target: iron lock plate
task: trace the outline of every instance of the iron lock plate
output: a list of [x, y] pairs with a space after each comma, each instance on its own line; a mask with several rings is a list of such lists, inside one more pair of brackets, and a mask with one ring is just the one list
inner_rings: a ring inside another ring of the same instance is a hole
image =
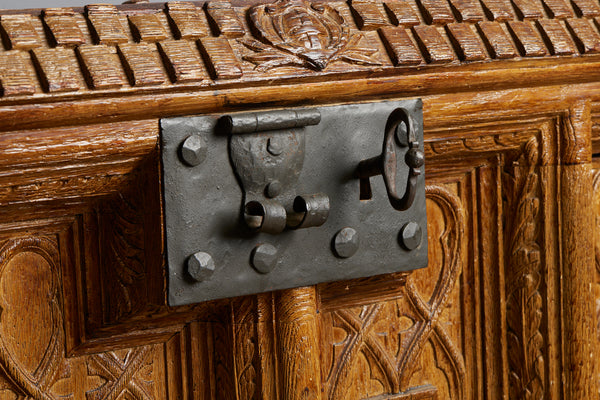
[[416, 269], [427, 266], [427, 233], [423, 155], [422, 101], [416, 99], [295, 109], [168, 118], [161, 120], [161, 150], [168, 277], [168, 303], [173, 306], [314, 284]]

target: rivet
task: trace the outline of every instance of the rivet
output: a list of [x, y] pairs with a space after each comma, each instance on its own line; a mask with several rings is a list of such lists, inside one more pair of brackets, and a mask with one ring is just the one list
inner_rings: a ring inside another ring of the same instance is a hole
[[215, 264], [210, 254], [203, 252], [197, 252], [188, 258], [187, 263], [187, 271], [190, 277], [196, 281], [199, 282], [206, 280], [210, 278], [214, 272], [215, 268]]
[[262, 274], [266, 274], [272, 271], [275, 266], [276, 266], [279, 259], [278, 252], [277, 248], [272, 245], [267, 243], [263, 243], [256, 246], [252, 251], [250, 260], [252, 267]]
[[345, 227], [335, 234], [333, 242], [334, 251], [337, 256], [343, 258], [349, 258], [355, 254], [359, 247], [359, 237], [358, 232], [354, 229], [350, 227]]
[[274, 156], [278, 156], [282, 154], [283, 152], [284, 147], [280, 140], [278, 140], [274, 138], [269, 138], [267, 142], [267, 150], [270, 154]]
[[408, 134], [406, 122], [402, 121], [396, 126], [395, 133], [395, 138], [399, 146], [404, 147], [408, 146]]
[[407, 152], [405, 156], [405, 161], [408, 166], [412, 168], [420, 168], [424, 163], [424, 156], [423, 152], [415, 148], [410, 148]]
[[409, 222], [403, 226], [400, 232], [399, 239], [401, 245], [405, 248], [410, 251], [416, 249], [421, 244], [422, 238], [422, 230], [419, 224], [415, 222]]
[[265, 193], [268, 198], [272, 198], [276, 197], [280, 194], [281, 190], [281, 185], [279, 181], [275, 180], [271, 182], [266, 186]]
[[195, 134], [191, 135], [184, 140], [181, 146], [181, 150], [180, 154], [183, 161], [190, 166], [196, 166], [200, 164], [205, 160], [207, 152], [207, 147], [205, 141], [201, 136]]

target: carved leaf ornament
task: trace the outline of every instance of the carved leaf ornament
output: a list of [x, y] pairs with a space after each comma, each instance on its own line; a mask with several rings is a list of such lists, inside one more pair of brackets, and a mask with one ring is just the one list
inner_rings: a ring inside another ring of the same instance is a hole
[[331, 63], [338, 60], [361, 65], [380, 65], [377, 55], [377, 49], [361, 46], [364, 36], [360, 33], [351, 34], [350, 29], [340, 14], [329, 5], [318, 3], [312, 4], [304, 0], [281, 0], [271, 4], [254, 6], [249, 9], [249, 16], [255, 35], [260, 41], [249, 39], [241, 39], [240, 43], [256, 53], [242, 58], [256, 65], [256, 69], [263, 71], [282, 66], [295, 66], [323, 70]]

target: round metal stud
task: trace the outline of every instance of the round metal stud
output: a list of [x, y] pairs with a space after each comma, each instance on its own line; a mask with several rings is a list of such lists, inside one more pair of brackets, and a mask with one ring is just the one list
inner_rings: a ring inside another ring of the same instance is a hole
[[267, 185], [265, 189], [265, 194], [268, 198], [272, 198], [276, 197], [280, 194], [281, 190], [281, 185], [279, 181], [275, 180], [274, 180]]
[[262, 274], [266, 274], [272, 271], [277, 264], [279, 260], [277, 248], [272, 245], [267, 243], [263, 243], [256, 246], [253, 250], [251, 254], [251, 264], [258, 272]]
[[210, 278], [214, 272], [215, 268], [215, 264], [210, 254], [203, 252], [197, 252], [188, 258], [187, 263], [187, 272], [191, 278], [198, 282], [204, 281]]
[[184, 140], [181, 146], [181, 150], [180, 154], [183, 161], [190, 166], [196, 166], [200, 164], [205, 160], [207, 153], [207, 147], [205, 141], [201, 136], [195, 134], [191, 135]]
[[349, 258], [355, 254], [359, 247], [359, 237], [358, 232], [354, 229], [350, 227], [346, 227], [337, 232], [333, 240], [333, 245], [335, 254], [339, 257], [344, 258]]
[[407, 151], [407, 152], [405, 156], [405, 161], [408, 166], [412, 168], [420, 168], [424, 163], [424, 156], [423, 152], [416, 148], [412, 148]]
[[399, 146], [404, 147], [408, 146], [408, 131], [406, 123], [402, 122], [400, 122], [397, 126], [395, 130], [395, 137], [396, 141]]
[[283, 146], [282, 140], [274, 138], [269, 138], [267, 142], [267, 150], [270, 154], [274, 156], [278, 156], [282, 154], [284, 149], [284, 144]]
[[419, 224], [415, 222], [410, 222], [405, 224], [401, 230], [399, 235], [400, 243], [404, 248], [410, 251], [416, 249], [421, 244], [422, 238], [422, 230]]

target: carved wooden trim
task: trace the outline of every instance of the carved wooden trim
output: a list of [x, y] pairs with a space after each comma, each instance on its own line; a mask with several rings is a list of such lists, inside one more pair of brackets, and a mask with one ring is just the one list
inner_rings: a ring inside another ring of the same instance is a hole
[[[375, 2], [370, 0], [350, 3], [311, 3], [306, 0], [280, 0], [270, 4], [250, 7], [236, 6], [226, 1], [212, 1], [202, 8], [188, 2], [169, 2], [163, 9], [132, 11], [109, 5], [89, 5], [82, 14], [67, 8], [44, 10], [40, 15], [12, 14], [0, 16], [6, 48], [15, 50], [27, 65], [38, 65], [38, 79], [32, 81], [36, 93], [66, 92], [79, 94], [99, 90], [111, 90], [122, 82], [102, 86], [103, 72], [66, 54], [65, 48], [75, 48], [78, 54], [92, 53], [97, 45], [119, 46], [124, 56], [119, 59], [107, 56], [103, 58], [103, 70], [118, 71], [125, 69], [130, 75], [129, 91], [141, 84], [168, 89], [201, 81], [204, 89], [218, 87], [222, 80], [236, 79], [240, 82], [270, 81], [287, 76], [291, 73], [299, 73], [306, 77], [324, 77], [331, 72], [346, 74], [370, 71], [396, 75], [395, 70], [409, 71], [443, 63], [459, 69], [468, 64], [520, 57], [544, 58], [550, 55], [570, 57], [597, 53], [600, 46], [593, 7], [582, 1], [575, 3], [578, 16], [572, 17], [559, 1], [549, 1], [545, 9], [531, 7], [529, 2], [514, 2], [516, 12], [496, 1], [483, 2], [485, 15], [469, 2], [454, 1], [451, 6], [436, 1], [412, 0]], [[227, 57], [216, 57], [208, 50], [203, 62], [194, 57], [164, 57], [158, 62], [153, 55], [162, 41], [182, 42], [181, 46], [195, 48], [200, 37], [206, 49], [219, 38], [219, 48], [226, 49]], [[21, 69], [13, 68], [0, 73], [0, 83], [6, 88], [2, 96], [28, 96], [32, 94], [31, 85], [13, 85], [22, 80]], [[287, 18], [300, 13], [305, 15], [314, 34], [311, 44], [293, 36], [293, 27], [275, 21], [280, 17]], [[217, 70], [209, 81], [198, 75], [192, 79], [176, 79], [165, 83], [163, 70]], [[53, 84], [44, 65], [51, 66], [63, 76], [67, 72], [68, 81]], [[229, 70], [237, 62], [236, 73], [218, 73]], [[208, 35], [207, 22], [213, 25], [213, 35]], [[247, 18], [250, 30], [240, 22]], [[370, 30], [380, 30], [381, 39]], [[0, 58], [9, 53], [0, 49]], [[418, 43], [418, 49], [410, 49], [413, 43]], [[361, 28], [356, 30], [351, 19]]]
[[[430, 286], [435, 289], [423, 293], [421, 285], [415, 283], [411, 274], [405, 274], [394, 281], [396, 295], [382, 296], [378, 302], [354, 303], [341, 299], [340, 303], [331, 304], [327, 301], [321, 317], [322, 367], [326, 399], [362, 398], [368, 393], [367, 399], [409, 399], [414, 398], [435, 399], [442, 398], [437, 387], [412, 387], [411, 383], [416, 371], [420, 369], [419, 360], [426, 347], [434, 343], [438, 360], [445, 359], [452, 398], [462, 399], [467, 388], [466, 369], [462, 352], [452, 340], [440, 318], [461, 271], [461, 257], [460, 250], [465, 221], [463, 204], [457, 196], [443, 186], [429, 185], [426, 189], [428, 200], [439, 208], [444, 221], [439, 236], [434, 239], [437, 246], [441, 247], [443, 254], [439, 264], [434, 266], [435, 272], [430, 278], [435, 281]], [[364, 287], [355, 282], [320, 285], [321, 298], [332, 295], [326, 290], [333, 290], [338, 293], [345, 289], [363, 293]], [[377, 383], [383, 393], [397, 393], [393, 395], [375, 396], [366, 383], [370, 380]], [[355, 383], [356, 378], [360, 380], [361, 384]]]
[[542, 271], [542, 257], [540, 237], [540, 177], [536, 171], [539, 155], [538, 141], [534, 137], [525, 144], [523, 153], [519, 159], [509, 167], [509, 171], [503, 177], [507, 201], [506, 213], [510, 215], [505, 225], [507, 266], [506, 277], [506, 299], [508, 333], [509, 389], [510, 398], [543, 398], [545, 394], [545, 361], [544, 354], [545, 340], [541, 332], [542, 318], [544, 312], [541, 287], [543, 278]]

